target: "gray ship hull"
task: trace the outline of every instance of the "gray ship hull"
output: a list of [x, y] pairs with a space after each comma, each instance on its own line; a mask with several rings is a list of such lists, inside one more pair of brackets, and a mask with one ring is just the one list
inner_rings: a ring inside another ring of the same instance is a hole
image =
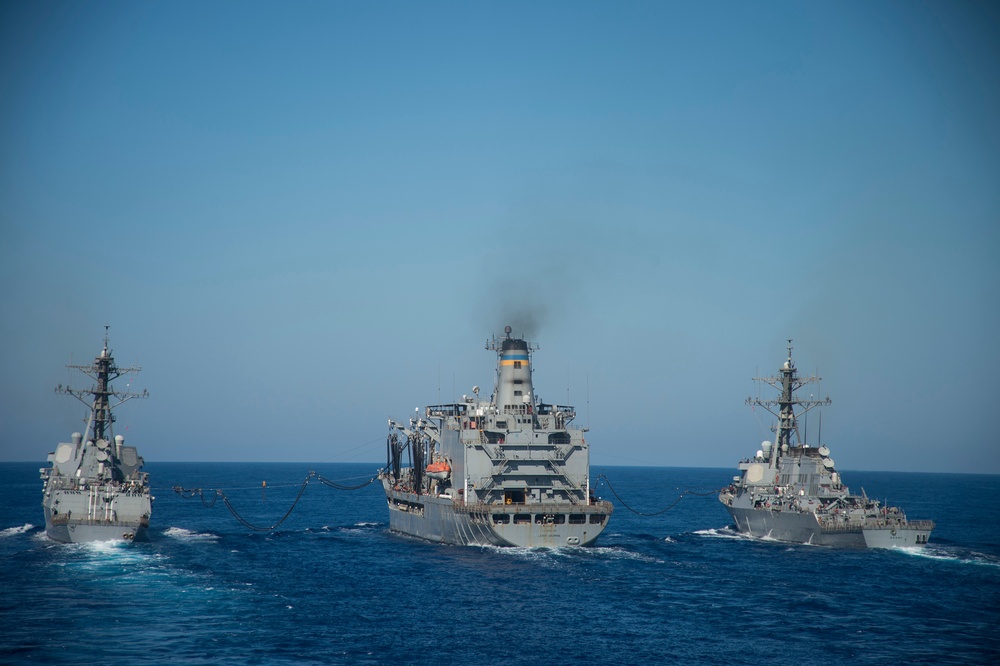
[[62, 543], [77, 543], [103, 541], [128, 541], [144, 539], [151, 511], [151, 501], [148, 495], [111, 492], [97, 493], [82, 491], [56, 491], [46, 497], [43, 505], [47, 537]]
[[430, 541], [458, 545], [540, 548], [554, 548], [591, 545], [605, 529], [610, 508], [604, 503], [582, 506], [562, 504], [504, 505], [464, 504], [447, 496], [418, 495], [394, 490], [384, 482], [388, 505], [390, 530]]
[[890, 525], [846, 526], [834, 528], [821, 526], [813, 513], [793, 513], [743, 508], [728, 506], [728, 510], [738, 531], [752, 536], [786, 542], [850, 548], [883, 548], [923, 546], [927, 541], [933, 525], [925, 526], [923, 521], [901, 525]]
[[53, 524], [46, 519], [46, 533], [48, 537], [55, 541], [63, 543], [77, 543], [142, 540], [146, 540], [146, 527], [138, 524], [110, 523], [90, 523], [79, 521]]

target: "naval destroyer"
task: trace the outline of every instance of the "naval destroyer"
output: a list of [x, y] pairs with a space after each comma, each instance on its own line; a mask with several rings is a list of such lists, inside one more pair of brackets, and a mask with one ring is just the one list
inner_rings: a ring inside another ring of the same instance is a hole
[[73, 433], [70, 443], [60, 443], [48, 457], [51, 467], [40, 469], [44, 484], [42, 501], [47, 535], [54, 540], [66, 543], [141, 539], [149, 523], [152, 501], [147, 473], [141, 471], [144, 462], [134, 446], [126, 446], [122, 435], [114, 435], [112, 426], [115, 420], [111, 410], [131, 398], [148, 397], [148, 392], [134, 393], [113, 390], [111, 382], [122, 375], [138, 373], [139, 367], [118, 368], [109, 349], [106, 327], [103, 349], [90, 365], [69, 365], [71, 369], [82, 371], [96, 383], [88, 389], [76, 389], [59, 385], [55, 392], [73, 395], [89, 407], [85, 439], [81, 432]]
[[856, 548], [921, 547], [925, 545], [934, 526], [931, 520], [909, 520], [899, 507], [885, 505], [862, 494], [852, 495], [836, 470], [828, 446], [811, 447], [798, 441], [798, 418], [813, 408], [831, 404], [831, 400], [798, 399], [794, 393], [803, 386], [820, 381], [816, 376], [800, 378], [792, 358], [792, 347], [789, 339], [788, 356], [778, 376], [753, 378], [780, 391], [778, 399], [747, 398], [747, 403], [753, 407], [762, 407], [779, 419], [773, 429], [776, 435], [775, 443], [764, 441], [754, 456], [739, 463], [740, 474], [734, 477], [731, 485], [720, 492], [719, 498], [731, 515], [737, 531], [759, 537], [766, 537], [781, 541]]
[[586, 428], [570, 424], [576, 416], [574, 407], [543, 403], [535, 394], [532, 382], [531, 357], [537, 346], [512, 335], [509, 325], [502, 339], [493, 338], [485, 347], [498, 353], [495, 389], [489, 400], [479, 399], [479, 387], [455, 404], [432, 405], [405, 424], [390, 420], [387, 444], [387, 466], [379, 472], [387, 500], [391, 530], [432, 541], [462, 545], [482, 545], [553, 548], [591, 545], [605, 528], [612, 512], [612, 503], [596, 499], [590, 486], [589, 446], [584, 436]]

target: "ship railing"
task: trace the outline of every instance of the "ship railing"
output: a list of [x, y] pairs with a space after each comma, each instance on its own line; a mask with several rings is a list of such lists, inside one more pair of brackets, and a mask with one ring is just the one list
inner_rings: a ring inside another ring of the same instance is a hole
[[856, 532], [863, 528], [872, 526], [866, 523], [860, 522], [830, 522], [826, 520], [820, 520], [819, 524], [824, 532]]
[[588, 504], [578, 504], [570, 502], [558, 502], [506, 503], [465, 502], [455, 501], [453, 508], [457, 513], [480, 513], [485, 514], [519, 512], [524, 513], [558, 513], [577, 514], [608, 513], [613, 507], [611, 502], [604, 500], [596, 500]]
[[[60, 513], [51, 517], [51, 523], [54, 525], [63, 525], [71, 522], [75, 525], [100, 526], [116, 525], [127, 526], [131, 525], [133, 521], [120, 521], [116, 515], [108, 519], [102, 518], [80, 518], [71, 516], [69, 512], [65, 514]], [[148, 516], [144, 515], [140, 517], [139, 521], [142, 526], [148, 526]]]
[[490, 444], [483, 439], [480, 443], [481, 447], [493, 463], [503, 460], [507, 457], [502, 447], [498, 444]]
[[828, 516], [820, 519], [821, 528], [827, 532], [844, 532], [875, 528], [879, 529], [886, 528], [894, 528], [913, 530], [931, 530], [934, 526], [934, 522], [930, 520], [920, 520], [912, 521], [902, 520], [869, 519], [858, 521], [832, 521]]
[[577, 447], [577, 444], [569, 443], [564, 445], [549, 442], [541, 443], [534, 442], [528, 443], [507, 442], [501, 443], [489, 443], [484, 439], [477, 444], [486, 454], [494, 465], [509, 460], [544, 461], [550, 460], [560, 462], [564, 462]]
[[480, 492], [489, 490], [495, 486], [495, 479], [492, 477], [480, 477], [480, 482], [474, 487]]

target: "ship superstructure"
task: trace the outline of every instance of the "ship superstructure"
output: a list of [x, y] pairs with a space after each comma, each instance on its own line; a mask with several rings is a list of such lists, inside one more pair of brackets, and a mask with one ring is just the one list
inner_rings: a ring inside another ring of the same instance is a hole
[[39, 469], [44, 483], [42, 500], [47, 535], [54, 540], [66, 543], [115, 540], [131, 540], [142, 537], [149, 524], [152, 504], [148, 474], [142, 471], [143, 461], [135, 447], [125, 445], [123, 436], [113, 433], [114, 416], [112, 410], [127, 400], [147, 397], [149, 392], [135, 393], [115, 390], [110, 383], [122, 375], [138, 373], [139, 367], [118, 368], [109, 348], [106, 328], [103, 349], [91, 365], [70, 365], [69, 368], [81, 371], [95, 382], [90, 389], [76, 389], [59, 385], [55, 392], [73, 395], [89, 407], [85, 436], [74, 432], [69, 443], [60, 443], [48, 457], [51, 467]]
[[727, 508], [738, 531], [759, 537], [766, 537], [781, 541], [851, 547], [924, 546], [935, 524], [929, 520], [909, 520], [900, 507], [886, 506], [864, 494], [854, 496], [843, 482], [826, 445], [808, 446], [799, 439], [799, 418], [811, 409], [833, 403], [829, 398], [818, 400], [797, 398], [794, 393], [805, 385], [819, 382], [819, 376], [799, 377], [792, 356], [792, 345], [789, 339], [788, 356], [777, 376], [753, 378], [780, 391], [778, 399], [747, 398], [748, 405], [765, 408], [779, 420], [773, 428], [776, 438], [774, 442], [764, 441], [755, 456], [740, 461], [738, 474], [730, 486], [720, 492], [719, 499]]
[[486, 347], [498, 354], [495, 390], [490, 400], [480, 400], [478, 386], [458, 403], [430, 406], [406, 424], [390, 420], [387, 444], [387, 467], [379, 472], [387, 498], [391, 530], [450, 544], [540, 547], [586, 546], [592, 544], [606, 526], [613, 506], [594, 497], [590, 485], [589, 446], [584, 435], [587, 429], [571, 424], [576, 415], [572, 406], [548, 404], [540, 401], [533, 390], [531, 360], [536, 347], [512, 334], [508, 325], [503, 338], [490, 340]]

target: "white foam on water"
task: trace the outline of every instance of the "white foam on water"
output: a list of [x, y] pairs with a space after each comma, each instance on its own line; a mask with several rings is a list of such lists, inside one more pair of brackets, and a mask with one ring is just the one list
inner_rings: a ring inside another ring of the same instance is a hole
[[200, 533], [178, 527], [171, 527], [164, 531], [164, 535], [175, 539], [189, 541], [216, 541], [220, 536], [209, 533]]
[[555, 548], [539, 547], [535, 548], [519, 547], [507, 547], [486, 545], [468, 544], [471, 546], [492, 552], [499, 555], [525, 559], [552, 562], [558, 559], [590, 557], [598, 557], [616, 560], [630, 560], [654, 563], [662, 563], [662, 560], [614, 546], [585, 547], [581, 546], [566, 546]]
[[693, 532], [696, 535], [709, 538], [733, 539], [740, 540], [751, 540], [755, 537], [742, 533], [736, 532], [729, 528], [710, 528], [712, 529], [697, 530]]
[[653, 557], [618, 547], [592, 547], [586, 549], [586, 552], [604, 556], [610, 559], [617, 560], [627, 560], [651, 563], [662, 564], [664, 560]]
[[78, 544], [83, 550], [100, 554], [112, 555], [124, 552], [130, 548], [131, 544], [122, 540], [109, 540], [107, 541], [99, 541], [87, 542]]
[[557, 566], [560, 561], [557, 551], [549, 548], [539, 547], [535, 548], [521, 547], [509, 547], [488, 545], [468, 544], [468, 546], [480, 549], [491, 553], [501, 557], [506, 557], [524, 561], [531, 562], [536, 566], [548, 567], [553, 566]]
[[929, 545], [922, 547], [895, 547], [890, 550], [911, 556], [946, 562], [953, 562], [959, 564], [968, 564], [981, 566], [1000, 567], [1000, 560], [987, 554], [971, 551], [960, 554], [943, 546]]
[[367, 530], [375, 527], [379, 527], [379, 523], [369, 522], [360, 522], [348, 527], [343, 527], [335, 528], [341, 531], [358, 531]]
[[549, 552], [549, 549], [520, 547], [508, 547], [470, 543], [465, 546], [472, 548], [476, 548], [491, 552], [498, 555], [517, 557], [532, 558], [543, 556]]
[[19, 527], [13, 527], [2, 530], [0, 530], [0, 538], [6, 538], [23, 534], [34, 528], [34, 525], [27, 523]]
[[155, 568], [163, 556], [149, 552], [129, 542], [121, 540], [75, 543], [53, 543], [54, 547], [66, 554], [66, 558], [53, 564], [83, 571], [129, 571], [138, 576]]

